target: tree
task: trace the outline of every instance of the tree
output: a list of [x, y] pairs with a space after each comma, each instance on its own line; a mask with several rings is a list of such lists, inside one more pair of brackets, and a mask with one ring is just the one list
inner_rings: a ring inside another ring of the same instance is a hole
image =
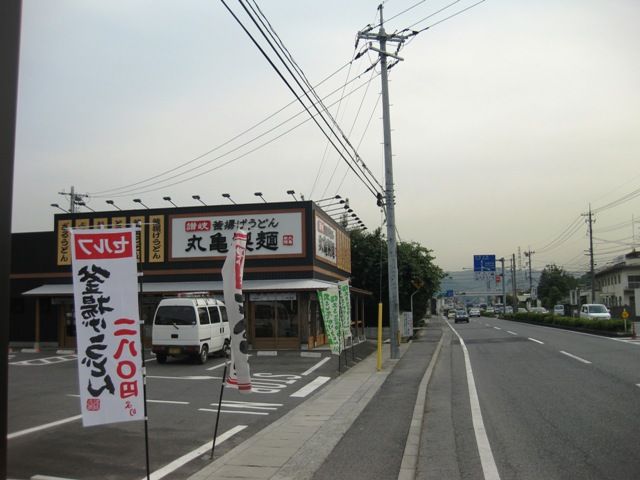
[[[415, 319], [421, 319], [429, 308], [430, 300], [440, 287], [440, 281], [444, 277], [444, 273], [434, 262], [432, 251], [416, 242], [399, 242], [397, 250], [398, 254], [398, 276], [400, 311], [409, 311], [411, 307], [411, 295], [417, 291], [413, 298], [414, 314]], [[368, 311], [377, 311], [376, 303], [381, 302], [388, 307], [387, 243], [379, 228], [371, 233], [356, 230], [351, 232], [352, 270], [352, 285], [373, 292], [373, 297], [369, 303]], [[388, 324], [388, 308], [383, 309], [385, 320]]]
[[542, 272], [540, 278], [538, 285], [538, 297], [542, 300], [542, 304], [547, 308], [551, 308], [559, 302], [569, 295], [570, 290], [574, 289], [578, 284], [578, 280], [558, 266], [552, 264], [546, 266]]

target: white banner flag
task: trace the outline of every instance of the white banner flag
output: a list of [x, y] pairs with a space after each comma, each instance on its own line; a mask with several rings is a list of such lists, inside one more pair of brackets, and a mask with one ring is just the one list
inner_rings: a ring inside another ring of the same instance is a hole
[[72, 230], [72, 264], [78, 357], [79, 382], [83, 425], [88, 426], [144, 419], [144, 406], [140, 332], [137, 287], [136, 252], [136, 231], [132, 228], [120, 228], [116, 230]]
[[247, 233], [239, 230], [234, 234], [232, 247], [229, 251], [222, 269], [224, 299], [228, 314], [231, 333], [231, 362], [226, 382], [229, 387], [236, 388], [242, 393], [250, 393], [252, 388], [248, 358], [248, 347], [246, 335], [246, 326], [242, 290], [242, 284], [246, 250]]

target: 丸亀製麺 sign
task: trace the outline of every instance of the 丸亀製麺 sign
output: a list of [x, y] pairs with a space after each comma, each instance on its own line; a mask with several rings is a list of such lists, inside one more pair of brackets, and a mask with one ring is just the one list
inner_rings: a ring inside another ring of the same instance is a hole
[[319, 217], [315, 216], [315, 255], [319, 258], [335, 265], [337, 262], [337, 230]]
[[137, 287], [136, 252], [136, 231], [132, 228], [120, 228], [116, 230], [71, 230], [72, 261], [79, 382], [83, 425], [88, 426], [144, 419], [143, 381]]
[[234, 233], [238, 230], [247, 232], [246, 247], [246, 256], [300, 256], [304, 255], [303, 230], [303, 212], [287, 212], [285, 213], [256, 213], [225, 215], [211, 215], [187, 217], [172, 217], [171, 222], [171, 259], [186, 259], [220, 257], [226, 257], [231, 247]]

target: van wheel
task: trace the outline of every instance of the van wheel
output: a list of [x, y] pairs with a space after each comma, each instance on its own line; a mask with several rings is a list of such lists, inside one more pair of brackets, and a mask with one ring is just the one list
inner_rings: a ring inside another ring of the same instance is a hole
[[200, 353], [198, 359], [198, 363], [201, 364], [205, 364], [208, 358], [208, 349], [207, 345], [203, 345]]
[[223, 347], [222, 352], [223, 356], [228, 358], [230, 355], [230, 343], [227, 341], [225, 341]]
[[156, 359], [158, 364], [165, 364], [167, 360], [167, 356], [164, 354], [156, 354]]

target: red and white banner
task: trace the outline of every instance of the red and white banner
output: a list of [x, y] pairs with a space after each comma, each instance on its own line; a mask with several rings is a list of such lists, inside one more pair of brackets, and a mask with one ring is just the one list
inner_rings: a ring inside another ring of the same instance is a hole
[[72, 261], [80, 394], [83, 425], [88, 426], [144, 419], [143, 377], [142, 370], [136, 261], [136, 230], [132, 228], [120, 228], [116, 230], [72, 230]]
[[248, 349], [242, 290], [243, 273], [245, 261], [247, 234], [239, 230], [234, 233], [232, 247], [228, 253], [222, 269], [224, 299], [229, 319], [229, 325], [231, 332], [231, 364], [226, 382], [229, 387], [236, 388], [242, 393], [250, 393], [252, 388], [248, 358]]

